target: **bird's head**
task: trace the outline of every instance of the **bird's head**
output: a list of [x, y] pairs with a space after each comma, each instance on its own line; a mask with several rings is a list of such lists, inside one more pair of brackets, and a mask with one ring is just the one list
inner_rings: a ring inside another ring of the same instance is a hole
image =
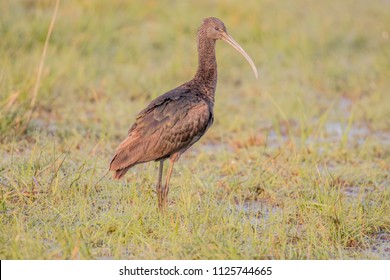
[[227, 32], [225, 25], [222, 21], [214, 17], [210, 17], [203, 20], [198, 32], [198, 38], [203, 37], [210, 39], [217, 40], [222, 40], [228, 43], [245, 57], [251, 66], [256, 78], [258, 78], [258, 73], [256, 68], [252, 60], [246, 52], [242, 48]]
[[226, 28], [224, 24], [221, 20], [218, 19], [213, 17], [209, 17], [209, 18], [204, 19], [199, 29], [199, 32], [201, 32], [208, 38], [216, 40], [224, 38], [223, 37], [222, 33], [228, 34], [227, 33]]

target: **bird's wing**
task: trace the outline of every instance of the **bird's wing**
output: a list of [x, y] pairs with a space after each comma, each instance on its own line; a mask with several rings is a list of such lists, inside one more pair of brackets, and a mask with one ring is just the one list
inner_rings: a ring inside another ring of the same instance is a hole
[[111, 163], [110, 170], [116, 170], [130, 167], [138, 163], [161, 159], [168, 157], [172, 154], [186, 149], [196, 142], [205, 132], [211, 124], [213, 119], [212, 108], [204, 98], [192, 90], [178, 88], [163, 95], [152, 101], [150, 105], [138, 114], [136, 121], [129, 131], [129, 135], [118, 147], [114, 158]]

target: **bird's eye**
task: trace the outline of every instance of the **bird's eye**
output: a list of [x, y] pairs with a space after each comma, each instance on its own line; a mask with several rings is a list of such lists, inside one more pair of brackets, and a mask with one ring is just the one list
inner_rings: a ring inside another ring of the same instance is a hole
[[219, 28], [217, 27], [215, 27], [215, 30], [219, 31]]

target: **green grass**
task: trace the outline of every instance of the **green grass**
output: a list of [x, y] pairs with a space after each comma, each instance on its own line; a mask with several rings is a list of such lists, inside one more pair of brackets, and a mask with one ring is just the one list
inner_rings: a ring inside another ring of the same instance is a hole
[[[41, 82], [31, 120], [28, 120], [38, 68], [54, 7], [54, 1], [6, 1], [0, 3], [0, 170], [0, 259], [369, 259], [389, 259], [390, 240], [390, 74], [390, 4], [386, 1], [247, 1], [239, 5], [234, 1], [198, 1], [196, 5], [181, 1], [61, 1], [45, 59]], [[224, 21], [230, 33], [252, 57], [259, 69], [259, 80], [255, 80], [248, 64], [236, 51], [221, 41], [217, 45], [219, 76], [215, 108], [215, 123], [202, 140], [186, 153], [176, 165], [171, 183], [170, 203], [166, 217], [159, 215], [154, 187], [157, 177], [157, 163], [138, 165], [130, 170], [124, 182], [113, 181], [107, 173], [109, 162], [115, 148], [125, 136], [137, 113], [154, 98], [191, 78], [196, 69], [196, 31], [203, 17], [215, 15]]]

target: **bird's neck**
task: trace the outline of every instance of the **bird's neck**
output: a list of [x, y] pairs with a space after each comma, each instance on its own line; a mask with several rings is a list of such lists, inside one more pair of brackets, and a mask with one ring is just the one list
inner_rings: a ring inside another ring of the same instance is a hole
[[193, 80], [201, 87], [202, 92], [208, 96], [210, 100], [214, 102], [214, 97], [217, 81], [217, 65], [215, 51], [215, 45], [216, 41], [212, 39], [204, 38], [199, 38], [198, 43], [198, 69]]

